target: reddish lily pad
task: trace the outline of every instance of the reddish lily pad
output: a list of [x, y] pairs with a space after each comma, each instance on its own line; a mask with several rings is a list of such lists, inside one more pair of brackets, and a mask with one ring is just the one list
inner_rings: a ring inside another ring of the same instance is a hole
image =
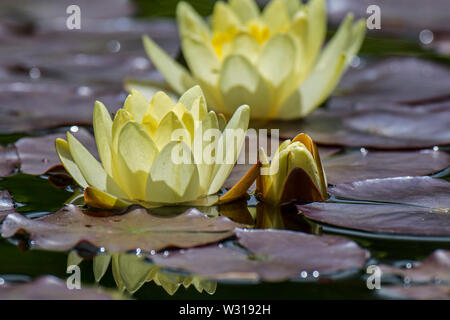
[[[29, 137], [20, 139], [15, 143], [20, 161], [20, 171], [27, 174], [39, 175], [44, 173], [52, 167], [61, 163], [55, 149], [55, 142], [56, 138], [61, 138], [66, 139], [66, 133], [60, 133], [58, 134], [54, 134], [38, 137]], [[93, 155], [97, 154], [95, 139], [85, 128], [78, 128], [77, 131], [72, 133]]]
[[196, 209], [191, 209], [180, 215], [173, 217], [151, 215], [144, 209], [132, 209], [128, 212], [119, 216], [97, 217], [88, 215], [74, 205], [68, 205], [57, 212], [39, 219], [32, 220], [15, 213], [8, 215], [5, 219], [1, 228], [3, 237], [11, 237], [20, 232], [26, 232], [29, 236], [33, 247], [58, 251], [71, 249], [82, 243], [88, 243], [97, 247], [102, 247], [111, 252], [122, 252], [139, 248], [146, 251], [158, 251], [168, 247], [175, 247], [186, 248], [219, 241], [233, 235], [233, 229], [239, 225], [224, 217], [210, 218]]
[[298, 232], [274, 230], [246, 230], [236, 229], [239, 244], [247, 250], [238, 249], [224, 245], [213, 245], [185, 250], [174, 251], [164, 255], [159, 254], [150, 257], [155, 264], [171, 268], [180, 269], [209, 278], [220, 279], [262, 279], [268, 281], [279, 281], [292, 278], [300, 278], [300, 272], [305, 271], [309, 279], [326, 278], [338, 272], [361, 269], [368, 256], [368, 252], [362, 249], [354, 242], [341, 237], [331, 236], [318, 236]]
[[400, 276], [403, 278], [408, 278], [409, 282], [425, 283], [426, 282], [450, 282], [450, 251], [441, 249], [433, 252], [432, 254], [422, 261], [412, 266], [412, 268], [398, 268], [385, 265], [380, 266], [383, 275], [388, 274], [392, 274]]
[[381, 29], [377, 29], [369, 30], [369, 32], [378, 33], [404, 34], [418, 37], [420, 31], [424, 29], [429, 29], [435, 32], [450, 32], [447, 13], [449, 8], [448, 0], [434, 0], [432, 7], [427, 3], [420, 0], [397, 1], [383, 0], [342, 0], [340, 1], [328, 1], [328, 5], [327, 9], [329, 18], [332, 23], [337, 25], [345, 16], [349, 12], [353, 12], [357, 18], [361, 18], [366, 19], [369, 15], [367, 10], [370, 5], [378, 5], [381, 9]]
[[90, 125], [92, 122], [93, 101], [99, 100], [109, 107], [111, 111], [115, 111], [122, 105], [125, 98], [120, 87], [112, 87], [104, 88], [97, 86], [97, 87], [48, 82], [13, 81], [15, 82], [0, 82], [0, 99], [2, 107], [0, 110], [0, 132], [5, 133], [20, 132], [37, 129], [42, 129], [70, 125]]
[[427, 285], [413, 286], [408, 286], [383, 286], [377, 293], [384, 298], [401, 299], [429, 300], [450, 300], [450, 286]]
[[88, 288], [84, 288], [73, 290], [68, 289], [66, 281], [60, 279], [53, 276], [42, 276], [29, 283], [10, 285], [0, 285], [0, 300], [109, 300], [122, 299], [121, 294], [113, 291], [108, 292], [100, 289]]
[[382, 296], [397, 298], [420, 299], [450, 299], [450, 251], [440, 249], [435, 251], [424, 260], [415, 264], [408, 268], [401, 268], [384, 265], [380, 265], [383, 276], [390, 275], [396, 275], [401, 277], [406, 284], [403, 286], [385, 286], [383, 285], [379, 293]]
[[317, 110], [303, 120], [291, 121], [274, 121], [267, 124], [270, 128], [280, 128], [280, 137], [285, 138], [292, 138], [300, 132], [310, 135], [315, 142], [322, 145], [333, 146], [366, 147], [378, 149], [417, 149], [450, 144], [450, 107], [450, 101], [448, 100], [444, 103], [430, 105], [395, 107], [391, 106], [372, 108], [364, 108], [357, 110]]
[[443, 180], [426, 177], [396, 177], [398, 178], [374, 179], [364, 180], [351, 183], [338, 185], [329, 189], [329, 193], [339, 197], [351, 199], [373, 201], [397, 203], [426, 207], [445, 212], [450, 212], [450, 182]]
[[368, 64], [364, 68], [351, 70], [342, 79], [335, 95], [331, 99], [329, 104], [331, 108], [358, 108], [370, 106], [372, 108], [389, 103], [416, 105], [422, 102], [430, 102], [443, 99], [448, 97], [450, 90], [450, 70], [447, 66], [420, 59], [412, 58], [390, 58], [383, 60]]
[[383, 178], [405, 176], [416, 176], [433, 174], [447, 168], [450, 164], [450, 155], [446, 152], [426, 150], [418, 151], [391, 152], [371, 151], [363, 150], [360, 152], [356, 152], [340, 155], [324, 160], [323, 163], [329, 184], [339, 184], [375, 178]]
[[299, 205], [297, 207], [304, 216], [312, 220], [329, 225], [337, 226], [343, 228], [368, 232], [373, 233], [416, 236], [450, 237], [450, 217], [448, 213], [441, 209], [434, 210], [430, 208], [404, 205], [376, 204], [321, 203], [311, 203], [313, 204]]
[[14, 146], [4, 147], [0, 147], [0, 177], [8, 176], [9, 175], [15, 172], [16, 169], [19, 165], [19, 161], [16, 149]]
[[11, 196], [7, 190], [4, 190], [0, 192], [0, 223], [9, 213], [14, 212], [14, 202]]

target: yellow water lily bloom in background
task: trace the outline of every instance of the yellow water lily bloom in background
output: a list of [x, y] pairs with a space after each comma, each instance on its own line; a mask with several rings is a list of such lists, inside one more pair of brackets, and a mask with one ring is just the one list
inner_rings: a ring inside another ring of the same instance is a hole
[[257, 180], [257, 196], [264, 202], [275, 204], [279, 204], [294, 201], [310, 202], [317, 201], [324, 201], [327, 197], [327, 187], [326, 176], [322, 166], [318, 150], [315, 144], [308, 135], [301, 133], [292, 140], [285, 140], [274, 154], [270, 163], [263, 149], [260, 149], [260, 161], [262, 162], [261, 173]]
[[229, 0], [228, 4], [219, 0], [215, 5], [210, 25], [188, 4], [180, 1], [177, 8], [177, 18], [183, 54], [189, 67], [190, 72], [171, 58], [148, 37], [144, 37], [144, 45], [148, 55], [174, 91], [180, 94], [193, 85], [198, 84], [202, 87], [210, 107], [230, 117], [239, 105], [248, 104], [252, 106], [251, 119], [292, 119], [304, 117], [325, 101], [337, 85], [343, 73], [361, 46], [365, 32], [365, 21], [353, 22], [353, 15], [349, 14], [341, 24], [337, 32], [321, 51], [326, 35], [326, 15], [325, 0], [311, 0], [306, 4], [302, 4], [300, 0], [272, 0], [261, 13], [254, 0]]
[[[205, 98], [199, 86], [195, 86], [183, 94], [176, 104], [163, 92], [157, 92], [149, 102], [139, 91], [133, 90], [126, 100], [122, 109], [118, 110], [113, 121], [105, 106], [97, 100], [94, 107], [93, 118], [95, 138], [101, 162], [100, 164], [75, 137], [68, 133], [66, 140], [56, 139], [56, 150], [64, 167], [81, 187], [85, 188], [84, 198], [90, 206], [105, 208], [120, 208], [135, 203], [148, 207], [167, 204], [191, 204], [219, 191], [233, 167], [244, 141], [249, 122], [250, 108], [245, 105], [239, 107], [227, 124], [224, 118], [213, 111], [208, 112]], [[206, 142], [204, 133], [209, 130], [218, 134]], [[211, 160], [199, 159], [209, 153]], [[226, 162], [217, 157], [227, 155]]]

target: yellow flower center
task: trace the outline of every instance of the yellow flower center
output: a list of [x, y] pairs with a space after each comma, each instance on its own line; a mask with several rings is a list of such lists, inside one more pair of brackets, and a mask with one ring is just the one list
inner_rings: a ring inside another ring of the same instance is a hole
[[253, 20], [255, 21], [250, 21], [240, 30], [233, 26], [224, 31], [214, 31], [212, 39], [212, 44], [215, 51], [219, 58], [223, 58], [227, 55], [225, 48], [230, 45], [235, 38], [239, 33], [239, 32], [248, 34], [256, 40], [260, 44], [262, 44], [268, 40], [271, 34], [269, 28], [259, 21]]

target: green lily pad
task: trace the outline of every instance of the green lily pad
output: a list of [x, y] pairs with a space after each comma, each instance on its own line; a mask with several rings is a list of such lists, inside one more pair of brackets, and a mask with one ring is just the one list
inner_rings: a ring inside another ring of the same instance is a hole
[[31, 247], [43, 249], [60, 251], [72, 249], [83, 243], [87, 243], [95, 247], [102, 247], [111, 252], [122, 252], [139, 248], [145, 251], [157, 251], [170, 247], [186, 248], [220, 241], [233, 235], [233, 228], [240, 226], [225, 217], [210, 218], [196, 209], [191, 209], [182, 214], [172, 217], [151, 215], [144, 209], [139, 208], [133, 209], [121, 215], [102, 217], [90, 216], [74, 205], [67, 205], [59, 211], [42, 218], [31, 220], [17, 213], [9, 214], [2, 223], [2, 237], [11, 237], [20, 232], [28, 233], [31, 241]]
[[368, 256], [368, 252], [360, 248], [355, 242], [341, 237], [331, 236], [319, 236], [296, 232], [267, 229], [263, 230], [247, 230], [237, 229], [238, 244], [244, 248], [231, 247], [222, 244], [184, 250], [172, 251], [165, 254], [159, 254], [148, 257], [157, 265], [186, 271], [209, 278], [218, 279], [262, 279], [268, 281], [279, 281], [293, 278], [314, 280], [328, 278], [332, 275], [343, 271], [356, 270], [362, 268]]

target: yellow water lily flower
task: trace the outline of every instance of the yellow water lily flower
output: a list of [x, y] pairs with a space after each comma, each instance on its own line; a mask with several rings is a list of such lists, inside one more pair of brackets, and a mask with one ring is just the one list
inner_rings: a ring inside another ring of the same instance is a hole
[[249, 121], [250, 108], [246, 105], [240, 105], [227, 124], [224, 117], [208, 110], [204, 96], [199, 86], [194, 86], [183, 94], [176, 104], [163, 92], [156, 93], [149, 102], [139, 91], [133, 90], [126, 100], [122, 109], [118, 110], [113, 121], [105, 106], [99, 100], [95, 104], [93, 114], [93, 123], [96, 142], [101, 162], [97, 161], [73, 135], [67, 132], [67, 140], [56, 139], [56, 150], [64, 167], [81, 187], [85, 188], [84, 197], [87, 204], [102, 208], [120, 208], [135, 203], [148, 207], [169, 204], [190, 204], [195, 203], [207, 205], [215, 202], [217, 197], [207, 198], [219, 191], [233, 167], [244, 141]]
[[325, 0], [311, 0], [306, 4], [302, 4], [300, 0], [272, 0], [261, 13], [254, 0], [229, 0], [228, 4], [220, 1], [215, 4], [210, 26], [188, 3], [180, 2], [177, 7], [177, 18], [183, 54], [189, 68], [190, 72], [171, 58], [148, 37], [144, 37], [144, 44], [146, 52], [173, 90], [179, 94], [195, 84], [200, 84], [211, 108], [226, 115], [231, 115], [239, 105], [246, 103], [252, 106], [251, 119], [292, 119], [304, 117], [325, 101], [337, 85], [343, 73], [361, 46], [365, 33], [365, 23], [361, 20], [354, 23], [352, 14], [346, 15], [337, 32], [321, 51], [326, 35], [326, 9]]
[[262, 162], [261, 173], [257, 180], [257, 187], [256, 194], [262, 201], [274, 204], [286, 203], [292, 201], [302, 201], [306, 202], [319, 201], [324, 201], [327, 197], [327, 184], [325, 175], [316, 145], [308, 135], [301, 133], [292, 140], [286, 140], [281, 144], [269, 163], [266, 155], [263, 149], [260, 150], [260, 161]]

